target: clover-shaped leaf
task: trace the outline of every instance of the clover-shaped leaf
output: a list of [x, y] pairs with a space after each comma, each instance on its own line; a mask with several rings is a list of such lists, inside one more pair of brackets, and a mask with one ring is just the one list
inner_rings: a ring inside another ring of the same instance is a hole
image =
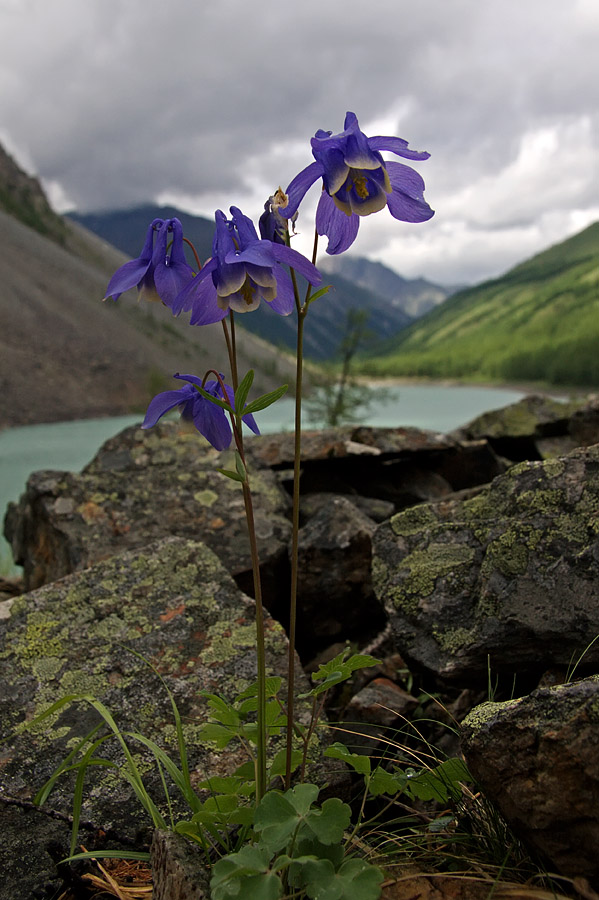
[[322, 808], [311, 808], [319, 793], [317, 786], [307, 784], [301, 784], [283, 793], [276, 791], [269, 791], [262, 800], [256, 810], [254, 825], [256, 831], [261, 834], [262, 842], [270, 848], [273, 853], [285, 848], [295, 836], [299, 839], [314, 838], [324, 844], [331, 844], [342, 841], [344, 830], [348, 827], [351, 813], [349, 806], [337, 798], [331, 798], [325, 801]]
[[336, 872], [330, 860], [323, 860], [307, 861], [302, 871], [306, 894], [313, 900], [376, 900], [380, 897], [383, 874], [378, 868], [362, 859], [353, 858], [344, 861]]
[[370, 758], [364, 755], [353, 753], [344, 745], [340, 742], [336, 742], [324, 751], [324, 755], [330, 758], [342, 760], [352, 767], [357, 773], [366, 776], [370, 774], [371, 768]]
[[283, 887], [279, 876], [270, 870], [270, 851], [266, 848], [254, 845], [246, 845], [239, 851], [221, 859], [214, 865], [210, 884], [212, 900], [257, 900], [277, 900], [282, 896]]

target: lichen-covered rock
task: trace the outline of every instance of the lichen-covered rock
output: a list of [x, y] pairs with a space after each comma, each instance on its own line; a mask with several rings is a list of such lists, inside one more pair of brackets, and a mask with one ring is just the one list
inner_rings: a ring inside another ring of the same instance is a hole
[[578, 446], [588, 446], [599, 441], [599, 407], [596, 400], [592, 398], [561, 401], [542, 394], [525, 396], [516, 403], [483, 414], [455, 431], [453, 436], [461, 440], [487, 440], [498, 454], [512, 460], [536, 459], [565, 454]]
[[540, 689], [519, 700], [502, 703], [486, 703], [474, 709], [461, 725], [462, 745], [468, 766], [486, 796], [496, 804], [514, 831], [550, 861], [550, 868], [570, 877], [586, 877], [599, 887], [599, 678], [595, 677], [581, 682]]
[[[449, 499], [404, 510], [379, 527], [374, 535], [373, 581], [375, 592], [388, 611], [398, 651], [412, 667], [434, 674], [439, 681], [464, 686], [486, 683], [489, 664], [492, 671], [537, 676], [551, 666], [567, 667], [572, 657], [581, 653], [599, 628], [599, 446], [593, 446], [559, 459], [518, 464], [472, 499]], [[599, 663], [599, 645], [592, 646], [583, 663], [591, 668]]]
[[[171, 703], [159, 675], [171, 691], [181, 712], [193, 784], [212, 774], [228, 774], [246, 758], [241, 748], [232, 745], [222, 752], [200, 743], [199, 728], [207, 719], [207, 702], [199, 693], [206, 689], [231, 699], [256, 679], [254, 603], [242, 594], [206, 545], [170, 537], [136, 551], [130, 551], [13, 600], [8, 617], [0, 620], [0, 735], [12, 737], [2, 746], [2, 797], [27, 804], [82, 737], [102, 720], [94, 708], [87, 702], [72, 703], [30, 728], [24, 726], [57, 700], [70, 694], [86, 693], [105, 703], [123, 732], [137, 732], [154, 740], [178, 763], [176, 736]], [[132, 840], [150, 821], [137, 802], [133, 788], [117, 774], [124, 758], [117, 741], [110, 738], [96, 753], [114, 763], [117, 768], [91, 767], [84, 796], [82, 821]], [[287, 641], [281, 626], [266, 616], [267, 667], [270, 673], [286, 678]], [[166, 816], [160, 778], [148, 750], [132, 737], [127, 740], [152, 795]], [[73, 773], [59, 780], [47, 803], [63, 819], [72, 810]], [[170, 785], [175, 814], [182, 814], [177, 790]], [[298, 666], [299, 691], [308, 689], [307, 683]], [[300, 715], [307, 715], [305, 706], [299, 705]], [[64, 837], [64, 822], [57, 831]]]
[[[166, 422], [147, 432], [132, 426], [105, 443], [91, 463], [79, 474], [60, 472], [34, 472], [18, 505], [10, 505], [5, 530], [16, 562], [24, 566], [25, 587], [28, 591], [124, 550], [143, 546], [158, 538], [175, 535], [205, 542], [217, 554], [231, 575], [242, 577], [252, 571], [242, 492], [238, 483], [220, 475], [217, 468], [234, 468], [230, 453], [215, 452], [196, 433]], [[285, 516], [290, 500], [269, 470], [252, 471], [252, 488], [260, 559], [264, 570], [274, 569], [285, 560], [291, 525]], [[265, 583], [270, 581], [266, 570]]]

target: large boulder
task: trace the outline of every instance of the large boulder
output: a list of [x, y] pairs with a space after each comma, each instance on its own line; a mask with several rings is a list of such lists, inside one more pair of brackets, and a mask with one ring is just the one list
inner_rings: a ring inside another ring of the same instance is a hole
[[[465, 687], [486, 683], [488, 671], [522, 676], [517, 688], [526, 690], [549, 666], [565, 667], [585, 649], [591, 637], [599, 633], [599, 445], [579, 450], [563, 458], [517, 464], [474, 498], [441, 501], [404, 510], [378, 528], [374, 536], [373, 582], [376, 594], [387, 609], [399, 652], [413, 668], [432, 674], [437, 681]], [[599, 662], [599, 645], [593, 645], [582, 662], [592, 672]]]
[[[174, 696], [182, 717], [193, 784], [210, 775], [231, 773], [246, 757], [241, 747], [232, 745], [222, 752], [200, 741], [199, 730], [210, 712], [200, 690], [213, 691], [231, 699], [256, 679], [255, 603], [240, 592], [213, 552], [202, 544], [178, 538], [168, 538], [141, 549], [126, 552], [22, 596], [6, 601], [0, 621], [0, 735], [9, 739], [2, 746], [2, 786], [0, 790], [0, 808], [5, 808], [2, 846], [12, 855], [5, 871], [14, 872], [13, 896], [20, 896], [18, 878], [26, 876], [30, 862], [25, 839], [21, 855], [13, 857], [22, 835], [13, 833], [20, 820], [30, 837], [35, 827], [39, 846], [58, 842], [58, 860], [66, 855], [74, 786], [74, 772], [59, 780], [46, 805], [51, 815], [34, 815], [30, 802], [58, 765], [102, 719], [89, 702], [75, 702], [53, 712], [46, 720], [28, 728], [27, 723], [64, 696], [86, 692], [109, 708], [122, 732], [137, 732], [157, 742], [178, 763], [176, 735], [170, 701], [159, 674]], [[101, 831], [130, 844], [150, 841], [149, 817], [142, 811], [131, 785], [117, 775], [124, 759], [117, 740], [109, 739], [96, 752], [114, 766], [89, 768], [80, 820], [86, 824], [86, 841]], [[288, 642], [280, 625], [266, 616], [267, 666], [270, 674], [286, 676]], [[127, 739], [151, 795], [168, 818], [159, 774], [148, 749], [133, 737]], [[185, 815], [176, 788], [170, 787], [175, 816]], [[307, 681], [298, 666], [298, 691], [307, 691]], [[304, 701], [299, 704], [299, 716], [309, 716]]]
[[[23, 565], [26, 590], [34, 589], [124, 550], [140, 547], [158, 538], [175, 535], [205, 542], [219, 557], [229, 572], [242, 581], [244, 589], [251, 584], [251, 562], [242, 492], [238, 483], [220, 475], [217, 468], [234, 468], [229, 452], [220, 454], [208, 446], [196, 433], [174, 423], [163, 423], [147, 433], [134, 425], [105, 443], [81, 474], [62, 472], [35, 472], [30, 479], [18, 505], [10, 504], [5, 529], [16, 562]], [[268, 468], [252, 472], [252, 487], [258, 546], [266, 588], [272, 583], [280, 566], [285, 566], [291, 524], [285, 516], [290, 501]]]
[[599, 678], [595, 677], [581, 682], [540, 689], [519, 700], [502, 703], [487, 703], [474, 709], [461, 725], [462, 745], [468, 766], [487, 798], [496, 804], [514, 832], [545, 857], [552, 869], [570, 877], [586, 877], [599, 887]]
[[547, 395], [532, 394], [511, 405], [484, 413], [454, 432], [454, 437], [463, 441], [486, 440], [499, 455], [514, 461], [546, 458], [565, 454], [579, 446], [588, 446], [599, 442], [599, 399], [595, 396], [560, 401]]

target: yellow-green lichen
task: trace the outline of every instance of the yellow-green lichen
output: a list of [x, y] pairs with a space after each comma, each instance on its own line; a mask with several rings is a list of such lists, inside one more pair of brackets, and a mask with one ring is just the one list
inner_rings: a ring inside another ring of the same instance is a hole
[[476, 628], [468, 629], [463, 627], [442, 629], [438, 627], [433, 627], [432, 633], [435, 640], [441, 649], [445, 652], [453, 656], [458, 655], [460, 650], [470, 645], [474, 642], [476, 632]]
[[209, 489], [205, 489], [205, 490], [194, 493], [194, 499], [202, 506], [206, 507], [210, 507], [216, 502], [218, 498], [218, 494], [214, 491]]
[[418, 549], [405, 558], [400, 565], [399, 571], [407, 569], [409, 573], [403, 584], [403, 589], [406, 594], [421, 597], [429, 596], [434, 591], [437, 578], [455, 575], [457, 571], [464, 568], [469, 569], [474, 560], [475, 553], [473, 549], [465, 544], [447, 543], [432, 543], [424, 550]]
[[32, 661], [31, 666], [32, 671], [36, 678], [41, 682], [52, 681], [61, 669], [64, 661], [54, 656], [48, 657], [41, 657]]
[[438, 524], [438, 520], [428, 505], [421, 504], [407, 509], [397, 514], [390, 519], [391, 528], [395, 535], [400, 536], [409, 536], [424, 532]]

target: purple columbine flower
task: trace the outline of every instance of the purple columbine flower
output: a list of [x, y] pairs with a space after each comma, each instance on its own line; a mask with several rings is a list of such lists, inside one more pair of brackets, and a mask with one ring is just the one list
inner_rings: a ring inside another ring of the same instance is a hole
[[359, 217], [379, 211], [386, 206], [396, 219], [408, 222], [424, 222], [435, 214], [423, 198], [424, 183], [420, 175], [410, 167], [391, 161], [385, 161], [379, 151], [386, 150], [408, 159], [423, 160], [429, 157], [429, 153], [410, 150], [406, 141], [400, 138], [388, 136], [368, 137], [360, 130], [356, 114], [347, 112], [343, 132], [335, 135], [328, 131], [318, 130], [311, 141], [312, 151], [315, 161], [296, 176], [287, 188], [288, 205], [279, 212], [289, 218], [295, 214], [306, 192], [321, 177], [323, 181], [323, 191], [317, 207], [316, 227], [319, 234], [329, 236], [327, 252], [334, 255], [346, 251], [358, 235]]
[[182, 290], [172, 307], [174, 314], [191, 309], [190, 325], [207, 325], [222, 320], [230, 309], [242, 313], [255, 310], [264, 299], [273, 311], [281, 315], [289, 315], [295, 306], [292, 280], [282, 264], [286, 264], [294, 269], [313, 285], [321, 284], [322, 279], [317, 269], [298, 252], [273, 240], [259, 239], [251, 220], [235, 207], [230, 207], [231, 221], [219, 210], [215, 213], [216, 226], [213, 244], [213, 254], [196, 277]]
[[[224, 384], [226, 395], [224, 396], [220, 383], [215, 380], [207, 381], [203, 386], [201, 378], [192, 375], [174, 374], [175, 378], [188, 382], [180, 388], [160, 393], [153, 398], [149, 405], [141, 427], [145, 429], [153, 427], [165, 413], [180, 406], [183, 419], [193, 422], [196, 429], [219, 451], [228, 448], [231, 442], [232, 433], [227, 414], [223, 409], [205, 398], [197, 391], [194, 385], [201, 387], [208, 393], [231, 404], [235, 395], [230, 385]], [[253, 415], [249, 414], [241, 418], [256, 435], [260, 433]]]
[[160, 301], [171, 308], [175, 299], [194, 275], [192, 268], [186, 262], [183, 245], [183, 228], [178, 218], [164, 220], [157, 217], [149, 226], [143, 248], [139, 257], [123, 265], [111, 278], [104, 299], [111, 297], [116, 301], [122, 293], [136, 286], [141, 300]]

